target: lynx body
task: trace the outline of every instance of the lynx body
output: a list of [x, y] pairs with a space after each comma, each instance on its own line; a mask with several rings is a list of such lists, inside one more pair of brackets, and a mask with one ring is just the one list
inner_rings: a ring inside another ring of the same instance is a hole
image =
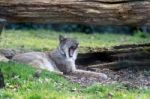
[[53, 51], [49, 53], [39, 52], [31, 52], [15, 55], [12, 60], [18, 62], [31, 65], [39, 69], [44, 69], [55, 72], [59, 73], [70, 74], [75, 74], [89, 76], [94, 76], [102, 78], [107, 79], [107, 76], [105, 74], [82, 70], [77, 69], [75, 65], [75, 61], [77, 57], [77, 50], [79, 43], [75, 40], [71, 38], [66, 38], [62, 36], [59, 36], [59, 45], [56, 50]]

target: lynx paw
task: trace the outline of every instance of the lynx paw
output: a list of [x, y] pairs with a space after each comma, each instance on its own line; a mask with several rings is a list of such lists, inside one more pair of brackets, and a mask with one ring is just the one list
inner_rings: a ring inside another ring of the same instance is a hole
[[101, 78], [99, 79], [106, 80], [108, 79], [108, 76], [106, 74], [102, 73], [100, 73], [99, 77]]
[[63, 72], [57, 72], [58, 75], [63, 76]]

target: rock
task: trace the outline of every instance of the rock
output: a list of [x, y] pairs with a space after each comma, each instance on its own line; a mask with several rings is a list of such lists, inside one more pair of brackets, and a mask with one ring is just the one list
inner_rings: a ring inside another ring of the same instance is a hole
[[6, 56], [0, 55], [0, 56], [0, 61], [7, 62], [10, 60], [5, 57]]
[[11, 59], [16, 53], [16, 51], [12, 49], [0, 49], [0, 52], [1, 54], [9, 59]]

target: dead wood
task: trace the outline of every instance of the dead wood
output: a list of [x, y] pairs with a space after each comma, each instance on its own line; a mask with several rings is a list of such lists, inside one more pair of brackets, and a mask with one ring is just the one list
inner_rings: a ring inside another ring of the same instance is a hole
[[134, 61], [136, 60], [132, 61], [134, 60], [122, 60], [124, 61], [119, 61], [107, 63], [99, 64], [100, 65], [96, 64], [98, 65], [92, 65], [88, 67], [91, 68], [102, 68], [100, 69], [105, 68], [106, 68], [114, 70], [117, 70], [130, 67], [131, 69], [131, 67], [146, 68], [150, 68], [150, 61], [148, 60]]
[[111, 25], [131, 25], [135, 26], [140, 25], [150, 25], [150, 4], [149, 0], [0, 0], [0, 16], [1, 18], [5, 18], [10, 22], [27, 22], [46, 23], [50, 22], [61, 23], [67, 23], [65, 22], [72, 23], [90, 24]]
[[150, 44], [146, 43], [148, 44], [133, 44], [122, 46], [124, 45], [118, 46], [117, 47], [117, 48], [114, 47], [110, 49], [104, 50], [100, 50], [96, 52], [88, 53], [81, 53], [80, 52], [79, 57], [76, 62], [77, 62], [78, 65], [85, 65], [89, 68], [104, 68], [115, 69], [119, 69], [131, 67], [148, 68], [150, 67]]

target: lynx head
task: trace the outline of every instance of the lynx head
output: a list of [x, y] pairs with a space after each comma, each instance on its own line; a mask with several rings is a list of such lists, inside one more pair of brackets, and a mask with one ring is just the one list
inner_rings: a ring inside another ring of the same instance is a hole
[[59, 46], [62, 53], [63, 54], [67, 57], [65, 58], [69, 58], [73, 57], [74, 58], [75, 57], [76, 59], [76, 51], [78, 47], [79, 43], [74, 39], [70, 38], [67, 38], [61, 35], [59, 37]]

